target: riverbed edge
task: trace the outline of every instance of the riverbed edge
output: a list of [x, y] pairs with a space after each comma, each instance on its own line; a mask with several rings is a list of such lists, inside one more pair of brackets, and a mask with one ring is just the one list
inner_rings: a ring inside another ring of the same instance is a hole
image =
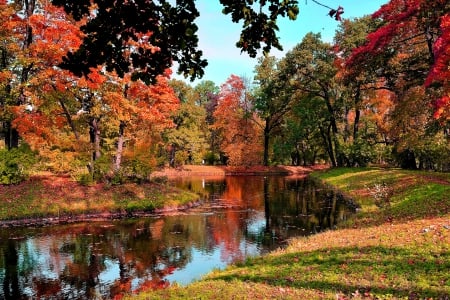
[[[54, 214], [44, 214], [37, 216], [18, 218], [10, 216], [0, 220], [0, 228], [15, 227], [33, 227], [79, 223], [82, 222], [92, 222], [144, 217], [156, 217], [185, 212], [190, 209], [198, 207], [202, 205], [202, 200], [193, 198], [189, 202], [181, 204], [175, 204], [166, 205], [149, 210], [137, 210], [129, 211], [124, 209], [103, 211], [96, 211], [68, 212], [56, 215]], [[149, 179], [161, 178], [204, 177], [247, 176], [305, 176], [315, 171], [327, 169], [328, 165], [301, 166], [222, 166], [187, 165], [177, 168], [165, 168], [154, 171]], [[8, 189], [8, 186], [0, 186], [3, 189]], [[32, 176], [29, 181], [35, 180]], [[83, 186], [78, 183], [78, 187]]]

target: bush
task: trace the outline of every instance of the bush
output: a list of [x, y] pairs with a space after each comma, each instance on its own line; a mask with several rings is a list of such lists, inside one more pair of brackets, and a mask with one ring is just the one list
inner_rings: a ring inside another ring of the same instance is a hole
[[214, 153], [215, 152], [209, 151], [208, 151], [205, 156], [204, 159], [206, 164], [209, 165], [214, 165], [219, 162], [220, 162], [220, 158], [219, 155]]
[[34, 152], [30, 149], [28, 145], [22, 144], [19, 148], [15, 148], [10, 150], [4, 149], [0, 149], [0, 184], [16, 184], [26, 179], [28, 175], [29, 170], [32, 165], [36, 163], [36, 156]]
[[376, 153], [372, 147], [366, 142], [361, 139], [357, 139], [353, 144], [347, 145], [343, 145], [343, 152], [348, 162], [348, 166], [353, 167], [353, 166], [364, 167], [366, 166], [376, 158]]

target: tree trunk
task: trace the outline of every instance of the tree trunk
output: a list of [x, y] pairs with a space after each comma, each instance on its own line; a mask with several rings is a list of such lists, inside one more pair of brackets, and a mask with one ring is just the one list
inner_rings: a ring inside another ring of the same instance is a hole
[[[67, 121], [73, 132], [75, 136], [77, 142], [78, 140], [79, 142], [79, 135], [76, 129], [75, 125], [71, 116], [70, 113], [66, 107], [64, 103], [60, 98], [59, 101], [59, 102], [62, 108]], [[57, 89], [54, 86], [55, 90]]]
[[353, 142], [355, 142], [358, 136], [359, 127], [360, 115], [361, 113], [359, 108], [361, 99], [361, 91], [359, 85], [356, 92], [354, 103], [355, 101], [355, 115], [353, 133]]
[[401, 153], [400, 156], [400, 164], [402, 169], [416, 170], [417, 168], [416, 159], [415, 155], [413, 151], [409, 149], [407, 149]]
[[19, 139], [20, 137], [18, 131], [14, 128], [12, 126], [11, 121], [5, 121], [3, 127], [4, 125], [5, 131], [5, 139], [4, 137], [5, 144], [8, 150], [10, 150], [19, 146]]
[[319, 127], [321, 135], [323, 139], [324, 143], [326, 147], [326, 150], [330, 159], [330, 161], [333, 167], [337, 167], [337, 165], [334, 153], [332, 138], [331, 133], [331, 125], [329, 125], [327, 129], [327, 132], [325, 132], [324, 128], [320, 127]]
[[268, 166], [269, 164], [269, 150], [270, 132], [269, 123], [267, 119], [266, 118], [266, 122], [264, 130], [264, 149], [263, 164], [264, 166]]
[[125, 124], [123, 121], [121, 121], [119, 127], [119, 133], [117, 145], [117, 150], [115, 158], [114, 167], [114, 172], [118, 172], [119, 171], [121, 167], [121, 163], [123, 151], [124, 139], [124, 130], [126, 125]]
[[353, 142], [355, 142], [358, 136], [359, 127], [360, 115], [361, 113], [359, 109], [356, 109], [355, 112], [354, 126], [353, 135]]
[[94, 148], [92, 155], [91, 162], [88, 166], [89, 171], [93, 176], [95, 169], [95, 162], [99, 159], [101, 155], [100, 148], [100, 138], [99, 119], [97, 118], [92, 118], [89, 123], [90, 127], [89, 132], [90, 137], [90, 141]]

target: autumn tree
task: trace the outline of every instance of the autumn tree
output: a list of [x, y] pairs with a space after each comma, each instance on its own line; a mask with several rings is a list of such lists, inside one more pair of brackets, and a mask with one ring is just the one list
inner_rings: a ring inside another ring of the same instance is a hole
[[440, 86], [442, 91], [434, 104], [436, 109], [435, 112], [435, 118], [442, 119], [444, 122], [450, 120], [450, 86], [449, 82], [450, 74], [449, 70], [450, 66], [450, 13], [447, 13], [441, 17], [441, 25], [440, 23], [441, 36], [435, 41], [434, 48], [434, 65], [429, 73], [425, 83], [428, 87], [432, 85]]
[[[33, 109], [32, 95], [29, 88], [30, 82], [46, 72], [53, 72], [52, 68], [59, 63], [66, 52], [77, 48], [81, 42], [78, 26], [69, 20], [61, 8], [57, 8], [44, 2], [34, 0], [17, 3], [0, 3], [3, 7], [1, 16], [3, 20], [2, 39], [2, 66], [0, 75], [2, 91], [2, 113], [4, 117], [5, 143], [8, 148], [18, 147], [19, 141], [19, 134], [12, 122], [14, 118], [14, 110], [20, 106], [27, 106], [29, 110]], [[41, 128], [44, 129], [46, 125], [42, 124]]]
[[164, 76], [158, 76], [154, 85], [148, 85], [140, 80], [131, 81], [129, 76], [121, 77], [109, 75], [108, 81], [104, 83], [105, 89], [101, 105], [106, 108], [102, 122], [105, 130], [103, 148], [108, 149], [110, 159], [113, 163], [112, 170], [115, 174], [146, 178], [157, 164], [157, 152], [163, 143], [161, 133], [174, 125], [170, 117], [179, 107], [179, 100], [170, 85], [168, 79]]
[[[391, 115], [398, 118], [397, 124], [403, 124], [400, 131], [393, 132], [400, 165], [409, 168], [416, 168], [419, 151], [411, 140], [407, 142], [402, 138], [410, 135], [405, 135], [404, 132], [413, 133], [417, 119], [417, 112], [421, 112], [420, 119], [429, 121], [421, 121], [423, 127], [435, 127], [430, 117], [432, 113], [424, 101], [420, 101], [421, 97], [428, 99], [442, 98], [442, 90], [434, 89], [429, 89], [425, 92], [421, 90], [430, 71], [436, 64], [435, 54], [440, 52], [435, 47], [443, 40], [439, 38], [444, 32], [440, 25], [444, 15], [450, 10], [447, 1], [409, 1], [391, 0], [371, 16], [382, 24], [376, 30], [368, 34], [366, 43], [356, 48], [346, 63], [347, 67], [354, 70], [362, 70], [366, 68], [384, 82], [384, 87], [395, 93], [394, 105], [393, 109], [397, 110], [409, 103], [411, 99], [416, 99], [418, 111], [414, 113], [416, 117], [405, 115], [400, 109]], [[417, 136], [417, 142], [431, 136], [436, 134], [431, 131], [425, 131], [422, 136]], [[448, 128], [448, 121], [440, 122], [444, 135]], [[440, 115], [438, 106], [436, 106], [437, 111], [436, 116]], [[412, 121], [408, 125], [405, 120]], [[438, 101], [439, 105], [443, 103]], [[435, 82], [443, 82], [439, 80]]]
[[[61, 72], [55, 67], [67, 51], [77, 48], [81, 41], [79, 34], [79, 26], [67, 17], [64, 11], [45, 2], [37, 1], [27, 1], [23, 2], [0, 2], [1, 9], [0, 18], [2, 19], [1, 40], [0, 97], [0, 116], [2, 123], [2, 132], [6, 149], [23, 148], [27, 142], [33, 150], [39, 150], [40, 154], [50, 149], [49, 145], [53, 143], [60, 138], [53, 129], [62, 126], [64, 115], [58, 103], [59, 100], [63, 101], [64, 97], [58, 97], [59, 88], [63, 86], [62, 81], [58, 84], [48, 84], [56, 77], [68, 79], [74, 77], [66, 72]], [[55, 105], [42, 105], [44, 97], [53, 98]], [[28, 156], [23, 153], [23, 163]]]
[[260, 164], [262, 156], [261, 130], [252, 119], [257, 117], [252, 109], [253, 105], [250, 92], [243, 79], [235, 75], [231, 75], [227, 81], [221, 87], [218, 100], [218, 104], [214, 113], [215, 122], [213, 127], [220, 132], [221, 149], [224, 154], [227, 163], [231, 165], [249, 165]]

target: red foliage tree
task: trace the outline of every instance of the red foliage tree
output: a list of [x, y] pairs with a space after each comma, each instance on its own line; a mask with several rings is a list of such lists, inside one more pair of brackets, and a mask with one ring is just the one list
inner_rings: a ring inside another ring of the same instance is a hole
[[[382, 24], [378, 29], [368, 34], [366, 43], [362, 46], [355, 49], [345, 65], [350, 68], [360, 69], [372, 65], [376, 65], [378, 74], [390, 80], [402, 73], [403, 78], [411, 79], [411, 75], [403, 76], [409, 73], [416, 77], [413, 79], [424, 84], [428, 72], [427, 86], [432, 82], [439, 82], [445, 86], [445, 79], [449, 60], [448, 56], [448, 42], [449, 38], [448, 27], [448, 19], [449, 3], [445, 0], [391, 0], [372, 15], [373, 18], [381, 20]], [[441, 117], [448, 118], [448, 113], [444, 112], [448, 110], [448, 89], [444, 88], [444, 92], [436, 103], [435, 117]], [[387, 70], [387, 66], [398, 66], [404, 64], [396, 69]], [[416, 51], [424, 51], [421, 57]], [[422, 50], [418, 50], [421, 44]]]
[[433, 83], [441, 83], [443, 91], [440, 98], [435, 101], [435, 109], [436, 107], [435, 116], [437, 118], [441, 118], [445, 120], [450, 120], [450, 14], [448, 13], [441, 18], [441, 23], [440, 27], [441, 31], [441, 36], [436, 41], [434, 45], [434, 55], [435, 61], [426, 81], [426, 85], [429, 86]]

